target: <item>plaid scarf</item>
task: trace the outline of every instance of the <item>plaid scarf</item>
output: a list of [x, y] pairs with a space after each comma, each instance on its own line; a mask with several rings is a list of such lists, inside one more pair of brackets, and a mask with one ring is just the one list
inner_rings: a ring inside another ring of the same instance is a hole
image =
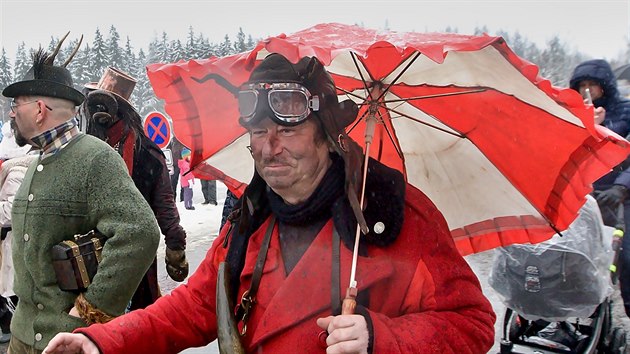
[[44, 132], [30, 139], [33, 145], [41, 150], [40, 156], [40, 160], [53, 155], [66, 146], [72, 139], [80, 134], [80, 132], [78, 128], [76, 119], [72, 118], [56, 127]]

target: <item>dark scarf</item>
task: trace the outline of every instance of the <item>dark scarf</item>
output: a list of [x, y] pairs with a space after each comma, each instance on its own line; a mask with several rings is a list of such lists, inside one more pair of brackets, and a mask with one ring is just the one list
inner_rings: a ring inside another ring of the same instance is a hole
[[342, 159], [335, 154], [331, 155], [333, 162], [318, 186], [307, 200], [299, 204], [295, 205], [286, 204], [281, 197], [276, 194], [273, 190], [267, 187], [267, 197], [272, 211], [279, 221], [283, 223], [300, 226], [307, 225], [320, 220], [330, 218], [332, 205], [338, 199], [344, 195], [344, 164]]
[[310, 245], [330, 218], [332, 205], [339, 198], [344, 195], [344, 164], [341, 158], [332, 158], [333, 162], [314, 191], [308, 199], [297, 205], [286, 204], [281, 197], [271, 189], [267, 189], [267, 195], [272, 211], [279, 221], [279, 234], [280, 248], [286, 273], [289, 274], [302, 257]]

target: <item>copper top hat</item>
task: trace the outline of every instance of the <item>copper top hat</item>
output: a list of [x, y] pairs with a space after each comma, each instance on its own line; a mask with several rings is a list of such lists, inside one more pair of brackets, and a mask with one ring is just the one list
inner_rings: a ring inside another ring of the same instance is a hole
[[131, 105], [129, 100], [137, 82], [137, 80], [125, 73], [113, 67], [108, 67], [97, 84], [89, 83], [85, 85], [86, 88], [92, 90], [104, 90], [112, 93], [127, 103]]

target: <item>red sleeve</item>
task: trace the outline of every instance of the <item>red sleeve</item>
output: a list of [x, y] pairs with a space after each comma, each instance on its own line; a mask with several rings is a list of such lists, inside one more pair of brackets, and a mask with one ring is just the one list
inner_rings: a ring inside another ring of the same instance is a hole
[[162, 296], [153, 304], [142, 310], [137, 310], [117, 318], [106, 324], [93, 325], [86, 328], [77, 329], [74, 333], [83, 333], [94, 341], [103, 354], [114, 353], [134, 353], [138, 354], [177, 353], [187, 348], [203, 346], [216, 339], [216, 317], [215, 313], [216, 301], [216, 283], [218, 263], [225, 258], [226, 251], [222, 245], [225, 236], [221, 234], [215, 241], [198, 268], [189, 279], [187, 284], [180, 285], [169, 295]]

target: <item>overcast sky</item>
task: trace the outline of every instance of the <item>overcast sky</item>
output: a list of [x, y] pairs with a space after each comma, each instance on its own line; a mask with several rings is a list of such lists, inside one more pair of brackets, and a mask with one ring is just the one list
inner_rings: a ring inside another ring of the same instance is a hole
[[405, 1], [389, 0], [239, 0], [224, 1], [158, 0], [59, 0], [0, 0], [0, 44], [12, 58], [19, 42], [24, 41], [28, 47], [47, 46], [52, 36], [59, 37], [71, 30], [70, 38], [78, 38], [82, 33], [90, 44], [97, 26], [106, 37], [111, 25], [115, 26], [124, 42], [128, 36], [136, 49], [146, 46], [154, 37], [165, 31], [171, 39], [185, 40], [189, 26], [207, 36], [214, 42], [220, 42], [227, 33], [233, 39], [240, 26], [248, 34], [258, 37], [290, 33], [324, 22], [358, 23], [370, 28], [383, 29], [387, 23], [392, 31], [441, 31], [450, 26], [458, 29], [460, 33], [472, 33], [475, 27], [486, 25], [491, 32], [501, 29], [511, 32], [517, 31], [541, 47], [556, 33], [573, 48], [594, 57], [613, 59], [626, 48], [630, 31], [630, 0], [457, 0], [409, 0]]

